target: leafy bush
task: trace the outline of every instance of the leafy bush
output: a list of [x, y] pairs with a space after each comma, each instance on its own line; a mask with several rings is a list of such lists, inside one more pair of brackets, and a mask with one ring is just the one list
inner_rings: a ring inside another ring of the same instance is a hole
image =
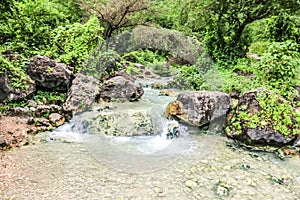
[[80, 68], [83, 62], [88, 56], [91, 51], [104, 40], [100, 37], [100, 33], [103, 29], [99, 26], [99, 22], [97, 18], [93, 17], [88, 22], [84, 24], [76, 23], [69, 25], [65, 26], [61, 26], [52, 31], [50, 36], [51, 38], [50, 48], [46, 54], [56, 60], [67, 64], [71, 66], [75, 67], [76, 72], [80, 71], [79, 67]]
[[144, 65], [147, 67], [147, 65], [155, 64], [157, 63], [166, 61], [166, 57], [168, 54], [164, 52], [154, 51], [154, 52], [150, 50], [147, 49], [145, 50], [140, 49], [138, 50], [127, 53], [122, 56], [122, 59], [130, 62], [143, 64]]
[[272, 90], [278, 90], [280, 94], [288, 98], [289, 99], [293, 99], [293, 86], [299, 85], [299, 80], [300, 60], [299, 45], [291, 41], [284, 42], [276, 42], [272, 43], [267, 52], [261, 57], [261, 61], [257, 65], [257, 75], [262, 84], [269, 85]]
[[259, 54], [257, 55], [261, 55], [267, 51], [269, 46], [270, 46], [271, 43], [269, 42], [255, 42], [251, 44], [249, 48], [249, 52]]
[[26, 65], [28, 64], [28, 61], [24, 59], [9, 60], [0, 56], [0, 74], [7, 72], [9, 80], [9, 85], [11, 88], [28, 89], [28, 85], [27, 82], [31, 80], [27, 74], [25, 72]]
[[110, 50], [103, 52], [102, 53], [101, 48], [96, 48], [85, 61], [80, 72], [90, 76], [93, 76], [98, 78], [101, 79], [108, 75], [109, 76], [116, 74], [114, 73], [123, 69], [123, 65], [121, 64], [121, 60], [119, 55], [114, 51]]
[[[2, 8], [1, 6], [0, 23], [0, 43], [8, 48], [25, 55], [28, 57], [38, 54], [40, 50], [44, 49], [49, 43], [51, 38], [49, 33], [56, 27], [70, 23], [77, 19], [80, 19], [78, 12], [75, 12], [76, 8], [75, 4], [70, 0], [65, 1], [63, 2], [51, 0], [26, 0], [20, 1], [14, 0]], [[72, 5], [74, 9], [70, 10]]]

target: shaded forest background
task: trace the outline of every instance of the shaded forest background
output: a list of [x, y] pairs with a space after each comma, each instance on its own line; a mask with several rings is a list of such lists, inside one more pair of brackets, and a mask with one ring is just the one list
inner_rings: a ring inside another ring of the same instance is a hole
[[[91, 52], [100, 44], [109, 38], [123, 31], [130, 30], [139, 25], [161, 27], [178, 31], [197, 40], [205, 49], [214, 62], [214, 67], [222, 80], [222, 86], [217, 89], [228, 93], [233, 92], [242, 93], [254, 88], [263, 87], [277, 92], [288, 99], [293, 101], [298, 92], [294, 88], [300, 85], [299, 78], [300, 58], [299, 54], [300, 34], [300, 1], [296, 0], [265, 0], [238, 1], [228, 0], [183, 0], [67, 0], [63, 1], [53, 0], [14, 0], [0, 2], [0, 51], [12, 50], [23, 59], [9, 60], [0, 56], [0, 72], [6, 70], [15, 71], [21, 76], [27, 65], [29, 59], [36, 55], [44, 55], [74, 67], [76, 72], [80, 72], [84, 62]], [[174, 72], [180, 80], [191, 89], [197, 90], [206, 89], [211, 89], [201, 70], [206, 61], [207, 57], [200, 57], [194, 65], [184, 63], [174, 64]], [[157, 63], [168, 60], [168, 53], [149, 49], [143, 49], [128, 53], [141, 63]], [[252, 59], [248, 54], [257, 54], [261, 59]], [[137, 73], [131, 64], [127, 72]], [[21, 77], [13, 86], [21, 87]], [[124, 55], [117, 55], [126, 60]]]

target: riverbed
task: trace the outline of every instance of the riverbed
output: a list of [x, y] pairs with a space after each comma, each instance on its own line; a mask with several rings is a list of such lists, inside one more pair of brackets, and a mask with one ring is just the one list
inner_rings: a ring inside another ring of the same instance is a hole
[[[181, 126], [181, 137], [174, 139], [168, 140], [160, 135], [156, 135], [144, 137], [108, 137], [99, 135], [83, 134], [70, 129], [79, 121], [74, 120], [54, 131], [41, 133], [34, 137], [32, 144], [6, 152], [1, 164], [0, 189], [0, 199], [56, 199], [164, 199], [168, 200], [197, 199], [292, 199], [300, 199], [300, 158], [282, 158], [276, 153], [250, 150], [240, 147], [221, 133], [213, 133], [209, 130], [192, 129]], [[155, 111], [161, 112], [157, 105], [164, 107], [166, 102], [172, 99], [168, 97], [152, 97], [158, 94], [158, 91], [146, 90], [145, 96], [141, 103], [146, 106], [148, 101], [154, 103]], [[88, 113], [100, 112], [97, 106]], [[81, 120], [84, 114], [76, 118]]]

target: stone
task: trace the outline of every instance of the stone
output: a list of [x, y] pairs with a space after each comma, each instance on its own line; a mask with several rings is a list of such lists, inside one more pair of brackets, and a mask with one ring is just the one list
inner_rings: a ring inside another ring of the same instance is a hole
[[168, 122], [166, 127], [167, 129], [167, 139], [173, 139], [179, 137], [180, 134], [179, 129], [180, 129], [179, 124], [177, 121], [172, 121]]
[[197, 187], [197, 183], [191, 180], [187, 180], [186, 182], [185, 180], [185, 184], [188, 188], [193, 189], [196, 187]]
[[58, 113], [51, 113], [49, 116], [49, 120], [52, 125], [56, 127], [61, 126], [63, 123], [64, 125], [65, 119], [62, 115], [61, 115]]
[[154, 121], [151, 116], [151, 109], [147, 108], [134, 108], [136, 109], [122, 110], [113, 110], [107, 109], [93, 114], [93, 118], [90, 117], [91, 113], [82, 113], [80, 117], [76, 122], [73, 129], [82, 133], [88, 132], [91, 134], [105, 134], [111, 136], [147, 136], [155, 134], [155, 126]]
[[63, 107], [64, 111], [69, 112], [73, 115], [77, 113], [85, 110], [90, 108], [95, 101], [96, 100], [96, 96], [99, 95], [99, 89], [100, 85], [99, 81], [95, 78], [90, 76], [86, 76], [82, 74], [78, 73], [75, 77], [76, 78], [72, 81], [72, 85], [67, 95], [66, 101], [63, 105]]
[[[274, 130], [273, 120], [272, 116], [268, 119], [262, 119], [258, 118], [259, 123], [253, 127], [247, 125], [247, 121], [243, 120], [238, 121], [240, 113], [247, 113], [252, 116], [259, 113], [263, 113], [265, 109], [261, 107], [259, 101], [257, 100], [258, 95], [263, 96], [268, 99], [272, 98], [276, 98], [278, 105], [285, 103], [286, 105], [290, 104], [285, 99], [277, 95], [270, 91], [263, 89], [258, 89], [251, 91], [247, 92], [240, 98], [236, 107], [231, 111], [227, 126], [226, 131], [227, 136], [248, 145], [267, 146], [279, 146], [292, 145], [296, 139], [298, 135], [291, 134], [287, 135], [283, 135], [281, 132]], [[239, 123], [240, 130], [237, 130], [235, 123]], [[292, 133], [293, 126], [289, 126], [288, 128]], [[291, 119], [292, 121], [295, 119]]]
[[134, 84], [132, 81], [127, 79], [122, 76], [117, 76], [110, 79], [102, 86], [100, 94], [100, 98], [101, 98], [106, 101], [110, 101], [115, 100], [123, 102], [128, 101], [135, 101], [139, 99], [144, 93], [144, 92], [143, 88], [139, 85]]
[[174, 91], [169, 89], [164, 89], [160, 91], [159, 94], [161, 96], [166, 96], [175, 97], [176, 95]]
[[170, 102], [167, 106], [165, 110], [165, 115], [167, 118], [171, 118], [173, 116], [178, 116], [183, 115], [183, 113], [181, 109], [182, 105], [182, 103], [181, 102], [176, 100], [177, 101]]
[[3, 71], [5, 72], [0, 72], [0, 103], [7, 99], [10, 100], [17, 100], [22, 99], [32, 94], [36, 91], [36, 87], [35, 83], [29, 76], [25, 75], [25, 82], [24, 80], [21, 87], [15, 87], [10, 84], [15, 81], [12, 81], [13, 77], [14, 78], [20, 79], [20, 77], [14, 77], [15, 75], [8, 71]]
[[160, 89], [160, 90], [168, 88], [166, 87], [168, 86], [163, 83], [159, 82], [155, 82], [151, 84], [151, 88], [154, 89]]
[[56, 61], [49, 58], [45, 56], [35, 56], [33, 62], [32, 60], [27, 68], [27, 73], [36, 83], [38, 87], [50, 89], [54, 91], [68, 91], [69, 88], [71, 84], [74, 68], [70, 67], [65, 64], [56, 62]]
[[173, 118], [182, 120], [192, 125], [201, 126], [208, 124], [214, 121], [219, 121], [224, 118], [224, 123], [226, 118], [226, 115], [231, 107], [231, 101], [230, 96], [226, 94], [221, 92], [199, 91], [194, 92], [188, 91], [179, 94], [176, 101], [171, 102], [171, 108], [168, 104], [165, 114], [169, 117], [173, 117]]

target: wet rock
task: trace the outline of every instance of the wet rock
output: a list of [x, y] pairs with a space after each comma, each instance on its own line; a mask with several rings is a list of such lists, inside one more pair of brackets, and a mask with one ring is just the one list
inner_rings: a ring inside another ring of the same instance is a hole
[[62, 63], [59, 63], [45, 56], [35, 56], [33, 62], [32, 60], [27, 69], [27, 73], [36, 83], [38, 87], [40, 87], [50, 89], [54, 91], [67, 91], [69, 88], [71, 84], [72, 79], [72, 75], [74, 70], [73, 68]]
[[119, 110], [112, 110], [108, 109], [100, 112], [94, 113], [94, 118], [87, 117], [84, 115], [90, 115], [90, 113], [82, 113], [81, 117], [76, 121], [76, 125], [72, 128], [78, 132], [84, 133], [88, 132], [92, 134], [104, 134], [112, 136], [131, 136], [154, 135], [155, 131], [154, 121], [151, 116], [151, 110], [147, 108], [143, 109], [130, 109], [125, 111]]
[[127, 79], [122, 76], [117, 76], [110, 79], [102, 86], [100, 94], [100, 98], [101, 98], [106, 101], [110, 101], [115, 100], [123, 102], [126, 101], [133, 101], [137, 100], [142, 96], [144, 92], [142, 87], [133, 83], [132, 81]]
[[61, 115], [58, 113], [51, 113], [49, 116], [49, 120], [52, 125], [56, 127], [61, 126], [63, 123], [64, 125], [65, 119], [62, 115]]
[[135, 63], [134, 66], [139, 72], [140, 73], [136, 75], [137, 78], [144, 79], [150, 78], [151, 79], [156, 79], [160, 78], [160, 76], [156, 74], [150, 69], [146, 69], [144, 65], [137, 63]]
[[76, 73], [76, 78], [72, 81], [72, 85], [69, 92], [68, 93], [65, 103], [63, 104], [63, 108], [66, 112], [70, 112], [73, 115], [78, 112], [80, 112], [86, 109], [90, 108], [95, 101], [96, 97], [99, 93], [99, 89], [100, 85], [97, 79], [94, 78], [90, 76], [86, 76], [82, 74], [78, 73], [77, 75]]
[[159, 94], [161, 96], [166, 96], [175, 97], [176, 95], [174, 91], [169, 89], [164, 89], [160, 91]]
[[218, 120], [221, 118], [225, 120], [226, 115], [229, 110], [231, 106], [231, 100], [228, 94], [217, 92], [201, 91], [193, 92], [189, 91], [178, 94], [177, 101], [173, 102], [173, 106], [169, 108], [168, 112], [167, 109], [165, 114], [174, 117], [175, 119], [179, 119], [194, 125], [198, 126], [202, 126], [214, 121]]
[[167, 129], [167, 135], [166, 133], [167, 139], [173, 139], [179, 137], [180, 134], [179, 130], [180, 126], [179, 128], [179, 123], [176, 121], [172, 121], [168, 122], [166, 127]]
[[36, 87], [35, 83], [29, 76], [25, 75], [25, 80], [20, 84], [23, 84], [17, 87], [11, 84], [15, 82], [15, 81], [11, 80], [14, 78], [20, 79], [20, 77], [16, 76], [12, 73], [9, 71], [3, 71], [5, 72], [0, 72], [0, 102], [2, 102], [6, 99], [13, 100], [17, 100], [22, 99], [34, 93], [36, 89]]
[[170, 102], [167, 106], [165, 110], [165, 116], [168, 118], [170, 118], [174, 116], [178, 116], [183, 115], [183, 110], [182, 112], [181, 107], [183, 107], [181, 102], [176, 100], [177, 101]]
[[[262, 116], [265, 111], [266, 113], [266, 108], [260, 106], [258, 99], [263, 97], [263, 95], [265, 99], [275, 99], [278, 105], [272, 105], [272, 109], [277, 106], [283, 104], [290, 105], [287, 101], [281, 97], [269, 91], [262, 89], [258, 89], [246, 93], [240, 98], [236, 107], [233, 111], [231, 111], [228, 128], [227, 126], [226, 130], [226, 134], [230, 137], [249, 145], [274, 146], [282, 146], [286, 145], [291, 144], [296, 140], [297, 135], [292, 134], [293, 127], [294, 125], [289, 126], [288, 129], [291, 133], [286, 135], [274, 129], [274, 121], [276, 118], [273, 119], [273, 115], [269, 115], [269, 119], [261, 119], [257, 116]], [[240, 119], [242, 115], [252, 116], [256, 116], [256, 123], [253, 119], [251, 122], [251, 116], [244, 119]], [[283, 116], [283, 114], [279, 114], [279, 116]], [[290, 119], [293, 121], [293, 117]]]
[[127, 73], [126, 72], [125, 70], [121, 70], [121, 71], [116, 72], [114, 76], [114, 77], [117, 76], [123, 76], [124, 78], [133, 82], [135, 82], [136, 79], [132, 76]]
[[167, 85], [163, 83], [159, 82], [155, 82], [151, 84], [151, 88], [154, 89], [160, 89], [160, 90], [168, 88], [167, 87]]

